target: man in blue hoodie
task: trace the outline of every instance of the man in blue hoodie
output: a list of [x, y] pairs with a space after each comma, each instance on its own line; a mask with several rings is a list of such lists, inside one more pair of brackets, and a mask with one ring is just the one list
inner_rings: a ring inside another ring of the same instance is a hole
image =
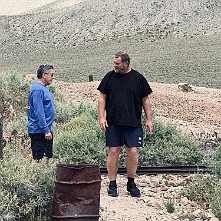
[[46, 164], [48, 164], [49, 160], [53, 155], [53, 142], [52, 125], [54, 118], [54, 106], [52, 96], [47, 86], [51, 84], [54, 77], [54, 67], [51, 65], [45, 64], [47, 65], [40, 65], [37, 71], [37, 76], [38, 80], [31, 86], [28, 98], [28, 103], [29, 107], [28, 112], [28, 132], [31, 139], [31, 144], [32, 156], [33, 160], [39, 162], [45, 155], [46, 159]]

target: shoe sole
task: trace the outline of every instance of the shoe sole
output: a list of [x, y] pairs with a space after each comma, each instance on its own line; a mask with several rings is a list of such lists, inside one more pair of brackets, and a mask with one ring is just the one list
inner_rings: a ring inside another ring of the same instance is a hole
[[119, 196], [117, 195], [119, 194], [108, 194], [108, 196], [115, 197]]
[[134, 195], [129, 192], [128, 192], [131, 196], [132, 197], [140, 197], [141, 194], [137, 195]]

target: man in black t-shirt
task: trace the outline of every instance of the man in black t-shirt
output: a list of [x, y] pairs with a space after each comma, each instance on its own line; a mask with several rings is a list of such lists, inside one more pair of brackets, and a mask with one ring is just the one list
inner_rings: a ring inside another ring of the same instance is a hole
[[98, 87], [100, 94], [98, 100], [98, 112], [99, 124], [106, 137], [106, 146], [108, 146], [107, 166], [109, 179], [108, 195], [115, 197], [118, 196], [117, 184], [116, 182], [118, 167], [119, 154], [122, 146], [125, 146], [127, 156], [126, 163], [127, 175], [128, 179], [127, 186], [127, 191], [134, 197], [140, 197], [140, 191], [137, 187], [134, 181], [138, 163], [137, 147], [142, 147], [143, 143], [143, 132], [141, 122], [142, 107], [144, 109], [146, 117], [146, 121], [145, 125], [149, 130], [152, 135], [152, 127], [151, 108], [149, 95], [153, 92], [144, 76], [130, 67], [130, 58], [128, 54], [124, 52], [118, 52], [114, 58], [114, 66], [115, 70], [108, 72], [104, 77]]

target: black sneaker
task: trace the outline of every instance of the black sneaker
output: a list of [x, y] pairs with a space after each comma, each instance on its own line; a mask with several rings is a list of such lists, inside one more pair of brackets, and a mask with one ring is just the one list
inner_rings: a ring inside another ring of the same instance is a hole
[[132, 197], [140, 197], [140, 190], [137, 188], [135, 183], [133, 182], [128, 182], [127, 185], [127, 190], [130, 194]]
[[109, 187], [107, 191], [108, 191], [108, 195], [113, 197], [117, 197], [118, 195], [117, 185], [109, 185]]

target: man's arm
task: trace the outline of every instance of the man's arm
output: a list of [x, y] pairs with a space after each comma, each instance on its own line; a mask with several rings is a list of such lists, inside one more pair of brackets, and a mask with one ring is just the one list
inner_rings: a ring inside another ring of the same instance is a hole
[[106, 131], [106, 127], [108, 126], [107, 123], [105, 115], [105, 110], [106, 98], [106, 94], [104, 94], [100, 92], [100, 94], [98, 100], [98, 116], [99, 122], [101, 129], [103, 132]]
[[43, 105], [42, 91], [38, 90], [33, 93], [33, 106], [35, 114], [38, 120], [38, 124], [40, 128], [44, 131], [45, 137], [45, 139], [50, 140], [52, 139], [52, 134], [46, 122], [45, 116], [44, 112], [45, 113]]
[[149, 96], [147, 96], [142, 99], [144, 111], [145, 111], [146, 118], [146, 122], [145, 124], [146, 128], [149, 128], [150, 134], [151, 135], [153, 130], [152, 127], [152, 120], [151, 107], [150, 100]]

